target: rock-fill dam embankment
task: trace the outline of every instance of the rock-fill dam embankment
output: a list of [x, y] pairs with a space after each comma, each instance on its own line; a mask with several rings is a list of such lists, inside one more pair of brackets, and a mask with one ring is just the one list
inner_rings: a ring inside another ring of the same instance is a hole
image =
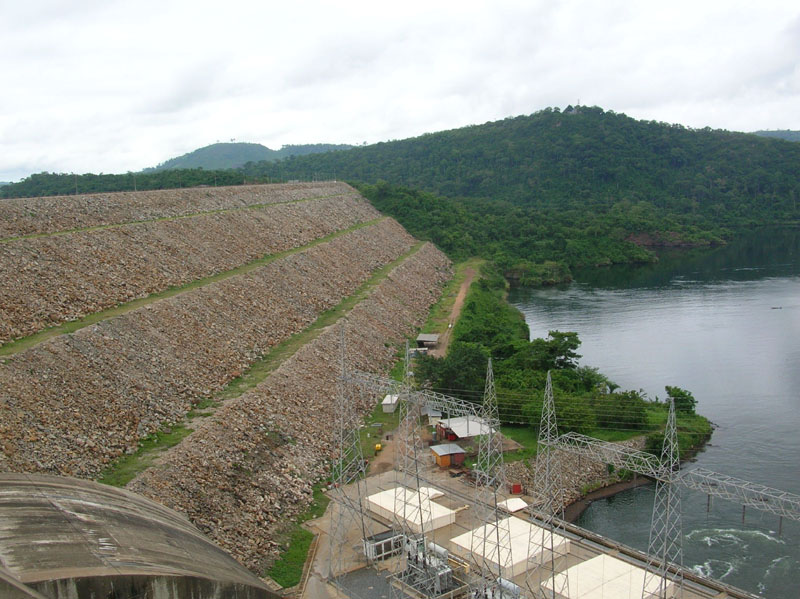
[[235, 206], [225, 212], [192, 214], [177, 219], [115, 224], [106, 228], [11, 240], [0, 243], [0, 345], [14, 339], [139, 298], [235, 268], [262, 257], [305, 245], [319, 238], [379, 217], [379, 213], [347, 186], [334, 189], [303, 188], [290, 194], [264, 190], [260, 195], [250, 191], [246, 197], [263, 201], [258, 208], [236, 206], [232, 199], [218, 204]]
[[342, 183], [324, 182], [275, 185], [258, 185], [89, 194], [32, 198], [9, 199], [0, 201], [0, 239], [4, 239], [28, 235], [47, 234], [75, 229], [103, 226], [164, 218], [180, 217], [199, 213], [225, 210], [307, 199], [311, 197], [324, 197], [346, 192], [353, 192], [352, 188]]
[[[306, 510], [311, 500], [311, 483], [327, 473], [335, 433], [336, 380], [340, 373], [340, 333], [338, 324], [325, 330], [319, 337], [302, 348], [256, 388], [222, 406], [193, 433], [166, 454], [161, 464], [144, 472], [127, 487], [186, 514], [203, 532], [257, 574], [280, 552], [274, 538], [287, 521]], [[432, 304], [438, 299], [441, 286], [451, 277], [448, 259], [428, 243], [391, 272], [370, 295], [351, 310], [345, 321], [346, 362], [350, 367], [373, 372], [383, 371], [394, 361], [398, 344], [424, 322]], [[363, 415], [375, 406], [366, 403], [357, 407]]]
[[5, 445], [0, 465], [5, 470], [44, 472], [93, 477], [112, 459], [135, 448], [140, 438], [158, 429], [161, 423], [180, 420], [191, 407], [243, 372], [252, 362], [276, 344], [307, 327], [325, 310], [333, 307], [357, 289], [374, 271], [410, 249], [413, 239], [393, 220], [384, 220], [275, 261], [253, 271], [144, 306], [129, 313], [53, 339], [11, 357], [0, 368], [0, 437]]
[[[32, 345], [4, 358], [0, 366], [0, 471], [60, 473], [92, 479], [121, 454], [134, 451], [143, 437], [168, 423], [180, 421], [196, 403], [221, 389], [279, 343], [300, 332], [371, 280], [380, 268], [395, 263], [391, 271], [347, 314], [347, 361], [353, 367], [378, 372], [390, 365], [402, 340], [422, 324], [450, 274], [449, 260], [429, 243], [421, 246], [392, 219], [384, 219], [348, 186], [323, 184], [214, 190], [167, 192], [146, 192], [131, 198], [110, 196], [106, 215], [99, 197], [72, 198], [64, 206], [51, 199], [24, 201], [0, 208], [38, 216], [36, 233], [51, 233], [60, 227], [114, 224], [110, 228], [2, 242], [0, 249], [19, 249], [38, 242], [40, 254], [30, 253], [16, 267], [39, 273], [6, 286], [20, 298], [30, 297], [52, 312], [62, 298], [81, 295], [69, 290], [36, 294], [32, 287], [58, 281], [91, 280], [92, 299], [76, 310], [89, 312], [123, 299], [102, 286], [102, 279], [126, 275], [138, 295], [152, 292], [148, 282], [161, 276], [156, 288], [202, 277], [268, 254], [286, 253], [220, 280], [211, 279], [117, 316]], [[256, 573], [276, 555], [275, 532], [309, 505], [312, 482], [325, 474], [333, 436], [335, 383], [339, 370], [339, 340], [334, 326], [295, 353], [256, 388], [222, 405], [156, 465], [140, 475], [129, 487], [188, 515], [194, 523]], [[181, 219], [134, 224], [120, 221], [177, 216]], [[10, 276], [14, 268], [5, 253], [1, 264]], [[48, 247], [48, 259], [33, 267], [34, 260]], [[214, 214], [190, 214], [200, 206], [204, 210], [227, 210]], [[24, 234], [7, 228], [6, 237]], [[41, 215], [49, 204], [55, 214]]]

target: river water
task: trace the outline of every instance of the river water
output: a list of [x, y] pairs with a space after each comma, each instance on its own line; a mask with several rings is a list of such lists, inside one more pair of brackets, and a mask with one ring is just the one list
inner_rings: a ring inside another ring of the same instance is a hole
[[[800, 230], [779, 230], [752, 234], [723, 248], [664, 255], [656, 266], [599, 269], [577, 273], [577, 282], [562, 288], [513, 290], [508, 299], [524, 313], [533, 337], [546, 337], [548, 330], [577, 331], [581, 340], [582, 364], [594, 366], [624, 389], [642, 389], [651, 397], [665, 397], [664, 385], [674, 385], [690, 390], [698, 401], [697, 410], [717, 425], [709, 446], [695, 457], [695, 465], [800, 495]], [[753, 593], [776, 599], [800, 598], [800, 523], [749, 509], [742, 518], [742, 507], [716, 498], [708, 511], [706, 495], [684, 489], [682, 493], [683, 561], [687, 567]], [[649, 485], [592, 503], [577, 524], [642, 550], [647, 548], [653, 493]]]

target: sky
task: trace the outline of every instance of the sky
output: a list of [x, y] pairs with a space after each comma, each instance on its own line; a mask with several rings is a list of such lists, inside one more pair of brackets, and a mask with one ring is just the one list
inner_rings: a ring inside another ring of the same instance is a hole
[[800, 129], [800, 1], [704, 0], [504, 1], [406, 0], [402, 3], [299, 0], [293, 2], [129, 0], [0, 0], [0, 181], [15, 181], [35, 172], [115, 173], [140, 170], [218, 141], [256, 142], [277, 150], [284, 144], [325, 143], [363, 144], [402, 138], [576, 104], [598, 106], [640, 119], [732, 130]]

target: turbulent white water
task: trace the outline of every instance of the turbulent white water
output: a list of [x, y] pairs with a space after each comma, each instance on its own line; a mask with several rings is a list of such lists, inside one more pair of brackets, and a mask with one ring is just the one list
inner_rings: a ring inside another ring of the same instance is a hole
[[[698, 466], [800, 494], [800, 233], [783, 231], [756, 236], [716, 251], [664, 259], [658, 266], [639, 269], [612, 269], [579, 275], [579, 282], [563, 289], [517, 290], [509, 297], [525, 314], [533, 336], [545, 336], [548, 330], [577, 331], [582, 341], [582, 364], [594, 366], [623, 388], [642, 389], [652, 397], [664, 397], [664, 385], [676, 385], [694, 392], [699, 411], [718, 425], [709, 447], [697, 456]], [[748, 508], [743, 516], [741, 507], [716, 498], [708, 512], [706, 496], [686, 490], [683, 494], [684, 565], [699, 573], [774, 599], [798, 599], [800, 593], [800, 524]], [[578, 523], [609, 537], [643, 549], [647, 547], [653, 491], [645, 486], [593, 504]]]

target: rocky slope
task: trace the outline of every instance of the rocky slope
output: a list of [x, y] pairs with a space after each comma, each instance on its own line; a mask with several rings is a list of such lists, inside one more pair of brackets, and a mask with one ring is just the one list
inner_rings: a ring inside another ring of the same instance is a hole
[[113, 458], [136, 447], [138, 440], [164, 423], [181, 419], [190, 407], [237, 376], [268, 349], [311, 324], [321, 312], [336, 305], [369, 278], [373, 271], [409, 251], [414, 241], [395, 221], [387, 219], [266, 264], [256, 270], [180, 294], [85, 328], [73, 334], [59, 336], [6, 359], [0, 367], [0, 435], [3, 445], [0, 460], [1, 470], [59, 473], [88, 477], [95, 475]]
[[[149, 469], [129, 484], [129, 488], [187, 514], [193, 522], [236, 558], [257, 573], [278, 554], [274, 534], [290, 519], [305, 510], [311, 500], [312, 482], [325, 475], [332, 453], [336, 383], [340, 370], [339, 325], [335, 325], [300, 350], [256, 388], [219, 408], [214, 415], [166, 455], [161, 465]], [[377, 372], [384, 370], [394, 361], [397, 344], [424, 322], [430, 307], [438, 298], [442, 284], [451, 277], [448, 259], [429, 244], [393, 270], [372, 294], [349, 313], [344, 321], [348, 367]], [[379, 398], [359, 397], [359, 408], [362, 414], [372, 409]]]
[[[259, 209], [199, 215], [186, 218], [116, 226], [112, 228], [77, 232], [54, 236], [16, 240], [0, 244], [0, 344], [140, 297], [238, 267], [258, 258], [305, 245], [319, 238], [380, 216], [364, 199], [353, 192], [331, 198], [275, 204]], [[272, 192], [265, 192], [260, 199], [275, 198]]]

